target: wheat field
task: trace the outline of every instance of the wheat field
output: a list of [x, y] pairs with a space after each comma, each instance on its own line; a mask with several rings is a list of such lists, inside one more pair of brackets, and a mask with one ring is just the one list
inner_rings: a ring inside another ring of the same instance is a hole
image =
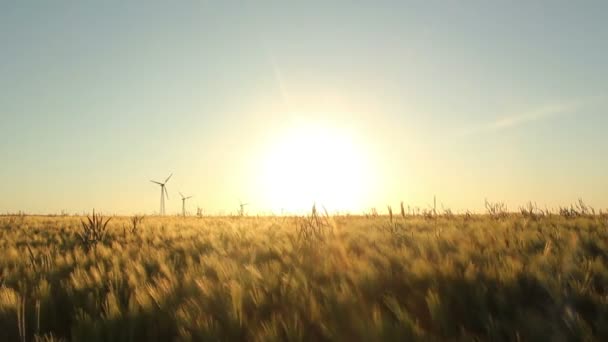
[[[608, 340], [608, 218], [604, 215], [574, 215], [545, 213], [541, 215], [404, 215], [330, 216], [314, 212], [305, 217], [146, 217], [138, 221], [128, 217], [101, 218], [101, 223], [74, 216], [31, 216], [17, 215], [0, 217], [0, 332], [3, 341], [359, 341], [459, 340], [474, 341]], [[91, 232], [84, 233], [91, 223], [107, 227], [96, 241]]]

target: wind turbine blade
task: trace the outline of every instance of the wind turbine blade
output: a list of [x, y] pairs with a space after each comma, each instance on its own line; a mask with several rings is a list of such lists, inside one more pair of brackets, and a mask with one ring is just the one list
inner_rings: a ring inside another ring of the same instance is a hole
[[159, 185], [162, 185], [162, 183], [156, 181], [150, 180], [152, 183], [155, 183]]
[[167, 176], [167, 179], [165, 181], [166, 184], [172, 176], [172, 172], [168, 178]]
[[185, 199], [189, 199], [193, 197], [194, 196], [188, 196], [190, 197], [186, 197]]
[[168, 192], [166, 187], [163, 187], [164, 189], [165, 194], [167, 199], [169, 199], [169, 197]]
[[184, 197], [184, 195], [180, 192], [178, 192], [183, 199]]

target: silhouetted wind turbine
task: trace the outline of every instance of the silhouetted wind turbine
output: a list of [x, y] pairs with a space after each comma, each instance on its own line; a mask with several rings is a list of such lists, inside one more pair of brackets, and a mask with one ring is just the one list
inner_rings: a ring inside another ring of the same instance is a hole
[[186, 216], [185, 205], [185, 201], [188, 199], [192, 198], [194, 196], [190, 196], [186, 197], [180, 192], [179, 193], [182, 198], [182, 214], [184, 218]]
[[169, 175], [163, 183], [157, 181], [151, 180], [151, 182], [155, 183], [161, 186], [160, 208], [160, 215], [165, 215], [165, 195], [168, 200], [169, 198], [168, 193], [165, 185], [169, 180], [172, 176], [172, 174]]

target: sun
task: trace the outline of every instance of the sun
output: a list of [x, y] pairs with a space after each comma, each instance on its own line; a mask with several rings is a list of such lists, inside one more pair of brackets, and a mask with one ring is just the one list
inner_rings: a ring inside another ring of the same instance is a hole
[[279, 210], [289, 213], [298, 213], [309, 211], [313, 204], [324, 207], [331, 211], [351, 212], [361, 210], [370, 184], [369, 164], [364, 147], [350, 131], [323, 124], [306, 123], [283, 131], [270, 145], [263, 159], [262, 188], [266, 202], [275, 210]]

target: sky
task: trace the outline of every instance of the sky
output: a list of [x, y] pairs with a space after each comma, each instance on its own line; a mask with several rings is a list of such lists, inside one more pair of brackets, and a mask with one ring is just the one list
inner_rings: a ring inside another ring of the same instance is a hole
[[485, 199], [505, 202], [512, 210], [530, 200], [551, 208], [572, 203], [581, 198], [596, 208], [608, 208], [608, 34], [607, 1], [462, 1], [274, 2], [192, 1], [168, 2], [0, 1], [0, 212], [79, 213], [95, 210], [120, 214], [158, 212], [160, 188], [149, 180], [162, 180], [169, 175], [167, 213], [182, 211], [178, 191], [192, 196], [187, 211], [223, 214], [236, 212], [240, 201], [248, 203], [249, 213], [276, 213], [310, 207], [314, 200], [332, 210], [358, 212], [401, 202], [426, 209], [437, 195], [438, 205], [458, 210], [482, 210]]

